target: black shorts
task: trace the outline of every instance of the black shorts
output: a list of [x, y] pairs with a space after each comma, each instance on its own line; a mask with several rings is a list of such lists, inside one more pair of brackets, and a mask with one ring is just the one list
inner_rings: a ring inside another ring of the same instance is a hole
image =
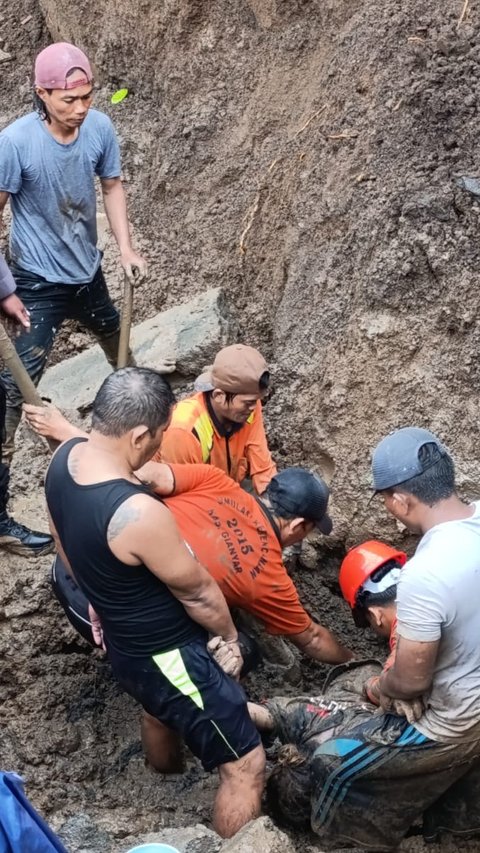
[[[51, 581], [54, 594], [64, 610], [67, 617], [71, 624], [84, 639], [92, 645], [95, 645], [92, 630], [88, 608], [88, 600], [65, 567], [61, 558], [57, 553], [52, 564]], [[261, 661], [260, 651], [256, 639], [240, 629], [238, 633], [240, 647], [244, 662], [241, 673], [242, 678], [258, 667]], [[0, 466], [0, 499], [1, 497], [1, 464]]]
[[84, 639], [92, 645], [95, 645], [93, 638], [92, 628], [89, 616], [87, 599], [70, 574], [67, 570], [59, 555], [56, 555], [52, 565], [51, 576], [51, 580], [53, 591], [57, 599], [63, 608], [68, 619], [72, 625]]
[[[190, 749], [202, 762], [205, 769], [210, 770], [221, 764], [235, 760], [255, 748], [260, 742], [260, 737], [248, 714], [245, 695], [239, 684], [227, 676], [213, 660], [202, 641], [197, 641], [179, 649], [146, 659], [137, 659], [118, 654], [110, 648], [108, 653], [116, 678], [125, 690], [141, 704], [147, 712], [181, 735]], [[94, 644], [86, 597], [66, 569], [60, 556], [56, 555], [52, 567], [52, 587], [71, 624], [89, 643]], [[255, 641], [240, 631], [241, 648], [246, 663], [258, 662]]]
[[248, 713], [244, 691], [238, 683], [226, 675], [213, 659], [207, 650], [204, 642], [197, 640], [185, 646], [147, 658], [134, 659], [120, 654], [109, 648], [109, 657], [115, 676], [125, 691], [138, 701], [148, 713], [182, 736], [189, 749], [200, 759], [206, 770], [212, 770], [220, 765], [237, 760], [251, 751], [260, 744], [260, 737]]

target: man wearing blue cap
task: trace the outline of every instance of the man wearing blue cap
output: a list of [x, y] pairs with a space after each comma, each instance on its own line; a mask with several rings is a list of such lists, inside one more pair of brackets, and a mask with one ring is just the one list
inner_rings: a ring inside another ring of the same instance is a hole
[[[366, 696], [353, 698], [348, 709], [331, 702], [332, 694], [311, 701], [301, 719], [293, 715], [285, 729], [290, 744], [269, 781], [270, 804], [275, 799], [274, 813], [292, 826], [310, 826], [325, 846], [351, 844], [373, 851], [395, 850], [413, 823], [423, 816], [424, 838], [435, 839], [440, 828], [466, 835], [480, 831], [480, 645], [478, 641], [478, 603], [480, 599], [480, 503], [464, 504], [455, 492], [453, 461], [436, 436], [424, 429], [405, 428], [387, 436], [374, 450], [372, 464], [374, 490], [382, 496], [388, 511], [411, 530], [423, 534], [415, 554], [402, 568], [397, 588], [397, 644], [394, 664], [380, 675], [376, 687], [385, 714], [373, 713], [373, 706], [365, 705]], [[416, 705], [413, 722], [397, 714], [396, 700]], [[312, 725], [312, 715], [320, 708], [328, 712], [332, 705], [335, 716], [322, 718], [322, 726]]]
[[[283, 563], [282, 548], [303, 540], [315, 527], [328, 536], [333, 526], [327, 511], [329, 491], [323, 480], [305, 469], [289, 468], [276, 475], [260, 499], [249, 494], [224, 473], [212, 466], [149, 463], [139, 473], [162, 498], [174, 518], [180, 532], [199, 561], [216, 580], [230, 607], [237, 608], [254, 616], [269, 635], [288, 638], [302, 653], [320, 662], [341, 663], [351, 659], [352, 653], [339, 643], [330, 630], [312, 619], [301, 603], [298, 592]], [[91, 630], [88, 620], [88, 604], [57, 556], [52, 577], [54, 591], [72, 623], [83, 636], [90, 640]]]
[[[397, 652], [394, 665], [380, 677], [381, 704], [387, 712], [394, 699], [411, 700], [423, 696], [425, 711], [413, 727], [437, 749], [437, 779], [444, 777], [445, 790], [480, 758], [480, 645], [478, 641], [478, 603], [480, 599], [480, 502], [466, 504], [456, 493], [454, 464], [446, 449], [435, 435], [425, 429], [406, 427], [388, 435], [375, 448], [372, 459], [373, 487], [382, 497], [388, 511], [411, 531], [423, 534], [415, 553], [402, 570], [397, 590]], [[469, 829], [467, 802], [463, 799], [462, 804], [465, 820], [460, 830]]]
[[413, 559], [407, 562], [399, 583], [397, 597], [399, 655], [392, 670], [382, 678], [380, 685], [385, 697], [408, 699], [428, 693], [428, 706], [418, 725], [418, 729], [435, 740], [451, 739], [462, 736], [480, 722], [480, 707], [477, 700], [480, 690], [480, 648], [478, 642], [478, 610], [471, 602], [480, 600], [480, 504], [465, 504], [456, 493], [453, 461], [440, 441], [428, 430], [411, 427], [399, 430], [383, 439], [374, 450], [372, 461], [373, 487], [383, 498], [388, 511], [411, 531], [423, 534]]

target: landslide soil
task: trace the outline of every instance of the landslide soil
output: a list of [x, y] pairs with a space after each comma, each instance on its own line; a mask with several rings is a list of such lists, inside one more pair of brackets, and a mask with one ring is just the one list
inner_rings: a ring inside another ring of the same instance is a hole
[[[478, 431], [478, 198], [462, 187], [462, 177], [477, 177], [480, 74], [478, 11], [474, 5], [459, 25], [463, 2], [422, 4], [417, 0], [311, 0], [211, 0], [84, 2], [81, 15], [74, 0], [23, 0], [13, 5], [0, 0], [0, 46], [12, 59], [0, 59], [2, 77], [1, 128], [29, 109], [33, 54], [53, 38], [73, 39], [87, 50], [96, 63], [97, 107], [110, 113], [118, 128], [136, 245], [150, 258], [150, 284], [135, 296], [137, 321], [211, 286], [223, 285], [236, 316], [238, 338], [260, 347], [271, 360], [276, 390], [265, 411], [271, 443], [279, 463], [317, 466], [332, 483], [335, 532], [330, 544], [306, 548], [295, 576], [307, 607], [361, 653], [380, 655], [378, 642], [355, 631], [336, 588], [336, 571], [345, 546], [374, 534], [414, 548], [375, 502], [367, 508], [370, 447], [389, 429], [408, 423], [430, 426], [448, 442], [457, 460], [460, 486], [467, 497], [480, 492], [476, 447]], [[0, 556], [0, 676], [1, 690], [0, 766], [23, 774], [31, 800], [56, 828], [69, 816], [85, 811], [110, 832], [114, 851], [134, 836], [168, 825], [208, 822], [215, 783], [192, 759], [184, 777], [158, 778], [145, 769], [140, 751], [137, 708], [113, 683], [107, 663], [78, 640], [50, 595], [48, 558], [36, 561]], [[42, 445], [22, 430], [12, 472], [12, 505], [18, 518], [38, 528], [46, 525], [41, 485], [48, 457]], [[251, 695], [318, 691], [325, 673], [323, 667], [307, 664], [290, 674], [268, 666], [246, 685]], [[88, 335], [67, 323], [51, 358], [57, 360], [88, 345]], [[119, 298], [121, 277], [111, 240], [106, 247], [105, 268], [113, 295]], [[131, 90], [128, 99], [114, 109], [108, 101], [113, 90], [125, 84]], [[424, 850], [422, 841], [404, 841], [401, 850]], [[460, 840], [455, 849], [477, 849]]]

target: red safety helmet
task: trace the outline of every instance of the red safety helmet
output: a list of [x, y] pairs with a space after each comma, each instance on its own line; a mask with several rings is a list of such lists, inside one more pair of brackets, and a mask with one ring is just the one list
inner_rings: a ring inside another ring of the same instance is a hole
[[355, 547], [348, 552], [341, 565], [339, 575], [339, 582], [342, 594], [353, 610], [358, 592], [367, 579], [378, 569], [390, 560], [395, 560], [403, 566], [407, 560], [407, 554], [377, 540], [369, 540]]

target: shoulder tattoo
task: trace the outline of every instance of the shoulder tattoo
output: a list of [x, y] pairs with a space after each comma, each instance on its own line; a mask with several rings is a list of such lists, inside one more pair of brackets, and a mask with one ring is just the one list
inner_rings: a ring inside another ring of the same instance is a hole
[[137, 521], [141, 515], [141, 511], [139, 508], [132, 506], [128, 500], [127, 500], [117, 509], [109, 523], [107, 531], [107, 541], [111, 541], [117, 537], [128, 525]]

